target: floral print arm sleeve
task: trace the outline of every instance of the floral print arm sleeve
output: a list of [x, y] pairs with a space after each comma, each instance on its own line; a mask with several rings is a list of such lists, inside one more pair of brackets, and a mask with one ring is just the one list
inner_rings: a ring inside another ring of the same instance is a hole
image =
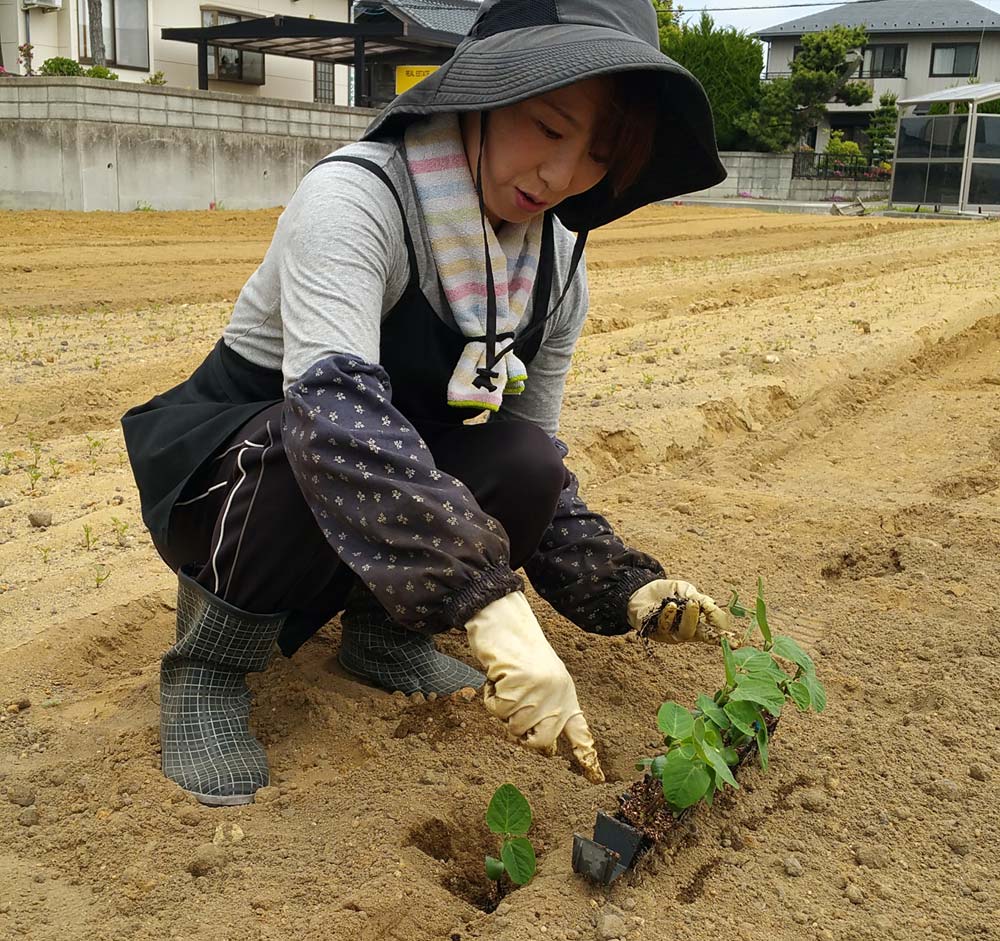
[[427, 445], [402, 414], [392, 405], [389, 377], [382, 367], [337, 353], [320, 360], [286, 390], [282, 430], [292, 471], [323, 533], [337, 554], [364, 582], [397, 623], [418, 631], [434, 632], [460, 626], [489, 603], [523, 587], [522, 580], [509, 569], [509, 543], [501, 524], [484, 512], [463, 482], [437, 469]]
[[[664, 577], [663, 567], [650, 556], [626, 546], [614, 532], [607, 520], [587, 507], [578, 494], [578, 479], [567, 469], [566, 483], [562, 491], [552, 523], [544, 535], [537, 551], [523, 567], [536, 591], [561, 614], [587, 632], [610, 635], [627, 633], [631, 628], [627, 616], [628, 601], [634, 592], [653, 580]], [[555, 442], [565, 458], [569, 448], [556, 438]]]

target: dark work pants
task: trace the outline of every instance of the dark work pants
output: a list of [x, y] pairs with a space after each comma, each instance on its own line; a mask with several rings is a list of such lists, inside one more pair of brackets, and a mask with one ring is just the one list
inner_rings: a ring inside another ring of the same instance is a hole
[[[172, 570], [187, 565], [198, 583], [221, 599], [248, 612], [263, 614], [291, 611], [303, 636], [282, 648], [294, 647], [339, 612], [355, 576], [328, 545], [289, 467], [281, 436], [282, 403], [278, 403], [251, 419], [187, 485], [170, 518], [169, 545], [156, 547]], [[500, 522], [510, 539], [512, 569], [519, 568], [533, 555], [551, 521], [567, 477], [562, 458], [549, 436], [539, 427], [522, 421], [492, 421], [475, 425], [455, 425], [420, 429], [438, 468], [463, 481], [485, 511]]]

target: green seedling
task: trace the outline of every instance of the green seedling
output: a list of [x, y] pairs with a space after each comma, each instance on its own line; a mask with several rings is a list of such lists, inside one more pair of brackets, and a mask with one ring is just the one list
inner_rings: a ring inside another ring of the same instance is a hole
[[98, 455], [102, 453], [104, 447], [105, 441], [98, 437], [85, 434], [88, 452], [88, 461], [91, 467], [91, 475], [96, 474]]
[[33, 437], [29, 435], [29, 447], [32, 453], [32, 466], [37, 468], [40, 460], [42, 448], [40, 443]]
[[95, 588], [99, 589], [110, 576], [111, 570], [109, 567], [100, 565], [95, 568]]
[[62, 470], [62, 463], [55, 458], [51, 457], [49, 459], [50, 473], [50, 477], [54, 480], [59, 478]]
[[511, 784], [503, 784], [496, 790], [487, 809], [486, 820], [490, 830], [501, 838], [500, 859], [487, 855], [485, 859], [485, 868], [488, 878], [494, 881], [499, 895], [502, 876], [506, 873], [512, 882], [518, 885], [526, 885], [535, 874], [537, 864], [534, 850], [526, 835], [532, 824], [532, 816], [529, 803], [517, 787]]
[[10, 473], [11, 468], [15, 455], [14, 451], [6, 450], [0, 454], [0, 460], [3, 464], [2, 473], [6, 475]]
[[41, 556], [41, 560], [43, 564], [48, 564], [51, 551], [50, 547], [46, 548], [38, 548]]
[[83, 547], [89, 551], [96, 547], [96, 540], [93, 535], [92, 527], [88, 524], [83, 524]]
[[[735, 591], [727, 608], [734, 617], [750, 619], [741, 647], [733, 651], [727, 639], [721, 640], [726, 684], [711, 697], [699, 694], [693, 711], [673, 701], [664, 702], [657, 715], [657, 726], [664, 736], [665, 752], [653, 758], [642, 759], [636, 766], [661, 782], [664, 799], [675, 816], [703, 799], [710, 807], [716, 793], [723, 785], [739, 788], [731, 770], [740, 762], [740, 753], [755, 743], [762, 768], [767, 771], [769, 739], [767, 714], [777, 720], [785, 704], [791, 701], [800, 712], [824, 710], [827, 699], [825, 689], [817, 678], [814, 663], [792, 638], [772, 633], [767, 617], [763, 581], [759, 579], [755, 605], [750, 611], [741, 604]], [[759, 649], [749, 643], [758, 631], [764, 641]]]
[[116, 537], [119, 546], [124, 547], [127, 545], [127, 534], [129, 527], [127, 523], [115, 517], [111, 518], [112, 527]]
[[25, 471], [29, 479], [29, 492], [34, 494], [36, 490], [36, 485], [42, 476], [42, 472], [36, 467], [38, 466], [30, 465]]

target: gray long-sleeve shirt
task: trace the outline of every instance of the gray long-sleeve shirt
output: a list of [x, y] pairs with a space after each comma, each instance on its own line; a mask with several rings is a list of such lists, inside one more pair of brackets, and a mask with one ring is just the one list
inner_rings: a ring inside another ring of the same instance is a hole
[[[256, 364], [283, 371], [285, 391], [314, 364], [334, 354], [353, 355], [368, 363], [379, 363], [380, 324], [404, 292], [410, 275], [401, 214], [389, 189], [369, 171], [352, 163], [332, 162], [308, 172], [279, 219], [273, 240], [262, 262], [241, 291], [223, 338], [229, 347]], [[505, 415], [534, 422], [553, 435], [557, 434], [565, 380], [588, 307], [585, 266], [581, 263], [559, 309], [545, 325], [542, 344], [530, 367], [525, 393], [504, 398]], [[341, 149], [338, 154], [366, 158], [382, 168], [393, 182], [403, 204], [416, 255], [420, 287], [442, 322], [456, 326], [442, 295], [431, 247], [401, 144], [362, 142]], [[552, 304], [563, 294], [575, 237], [555, 220]], [[530, 302], [517, 332], [529, 325], [533, 312]]]

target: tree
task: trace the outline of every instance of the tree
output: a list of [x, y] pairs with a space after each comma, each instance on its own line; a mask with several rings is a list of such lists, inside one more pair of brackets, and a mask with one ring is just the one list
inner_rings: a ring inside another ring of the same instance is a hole
[[91, 57], [93, 66], [107, 66], [103, 34], [103, 17], [102, 0], [87, 0], [89, 27], [89, 36]]
[[718, 145], [723, 151], [747, 147], [747, 135], [739, 122], [754, 109], [760, 93], [760, 76], [763, 66], [763, 46], [757, 39], [733, 28], [717, 28], [709, 13], [703, 12], [697, 25], [687, 24], [661, 31], [661, 50], [691, 72], [703, 85], [712, 107]]
[[821, 32], [802, 36], [802, 50], [791, 63], [791, 76], [770, 81], [762, 86], [759, 104], [740, 124], [753, 139], [766, 150], [777, 151], [785, 150], [797, 143], [810, 128], [818, 124], [827, 112], [826, 103], [832, 100], [856, 107], [871, 100], [872, 92], [866, 83], [851, 80], [859, 65], [861, 52], [867, 40], [867, 33], [862, 27], [853, 28], [837, 25]]
[[869, 155], [873, 162], [891, 161], [894, 155], [898, 116], [897, 95], [890, 93], [883, 93], [880, 97], [878, 106], [872, 114], [867, 131], [869, 143]]
[[662, 46], [666, 35], [678, 29], [678, 20], [683, 10], [679, 6], [675, 11], [673, 0], [652, 0], [652, 5], [656, 13], [661, 45]]

